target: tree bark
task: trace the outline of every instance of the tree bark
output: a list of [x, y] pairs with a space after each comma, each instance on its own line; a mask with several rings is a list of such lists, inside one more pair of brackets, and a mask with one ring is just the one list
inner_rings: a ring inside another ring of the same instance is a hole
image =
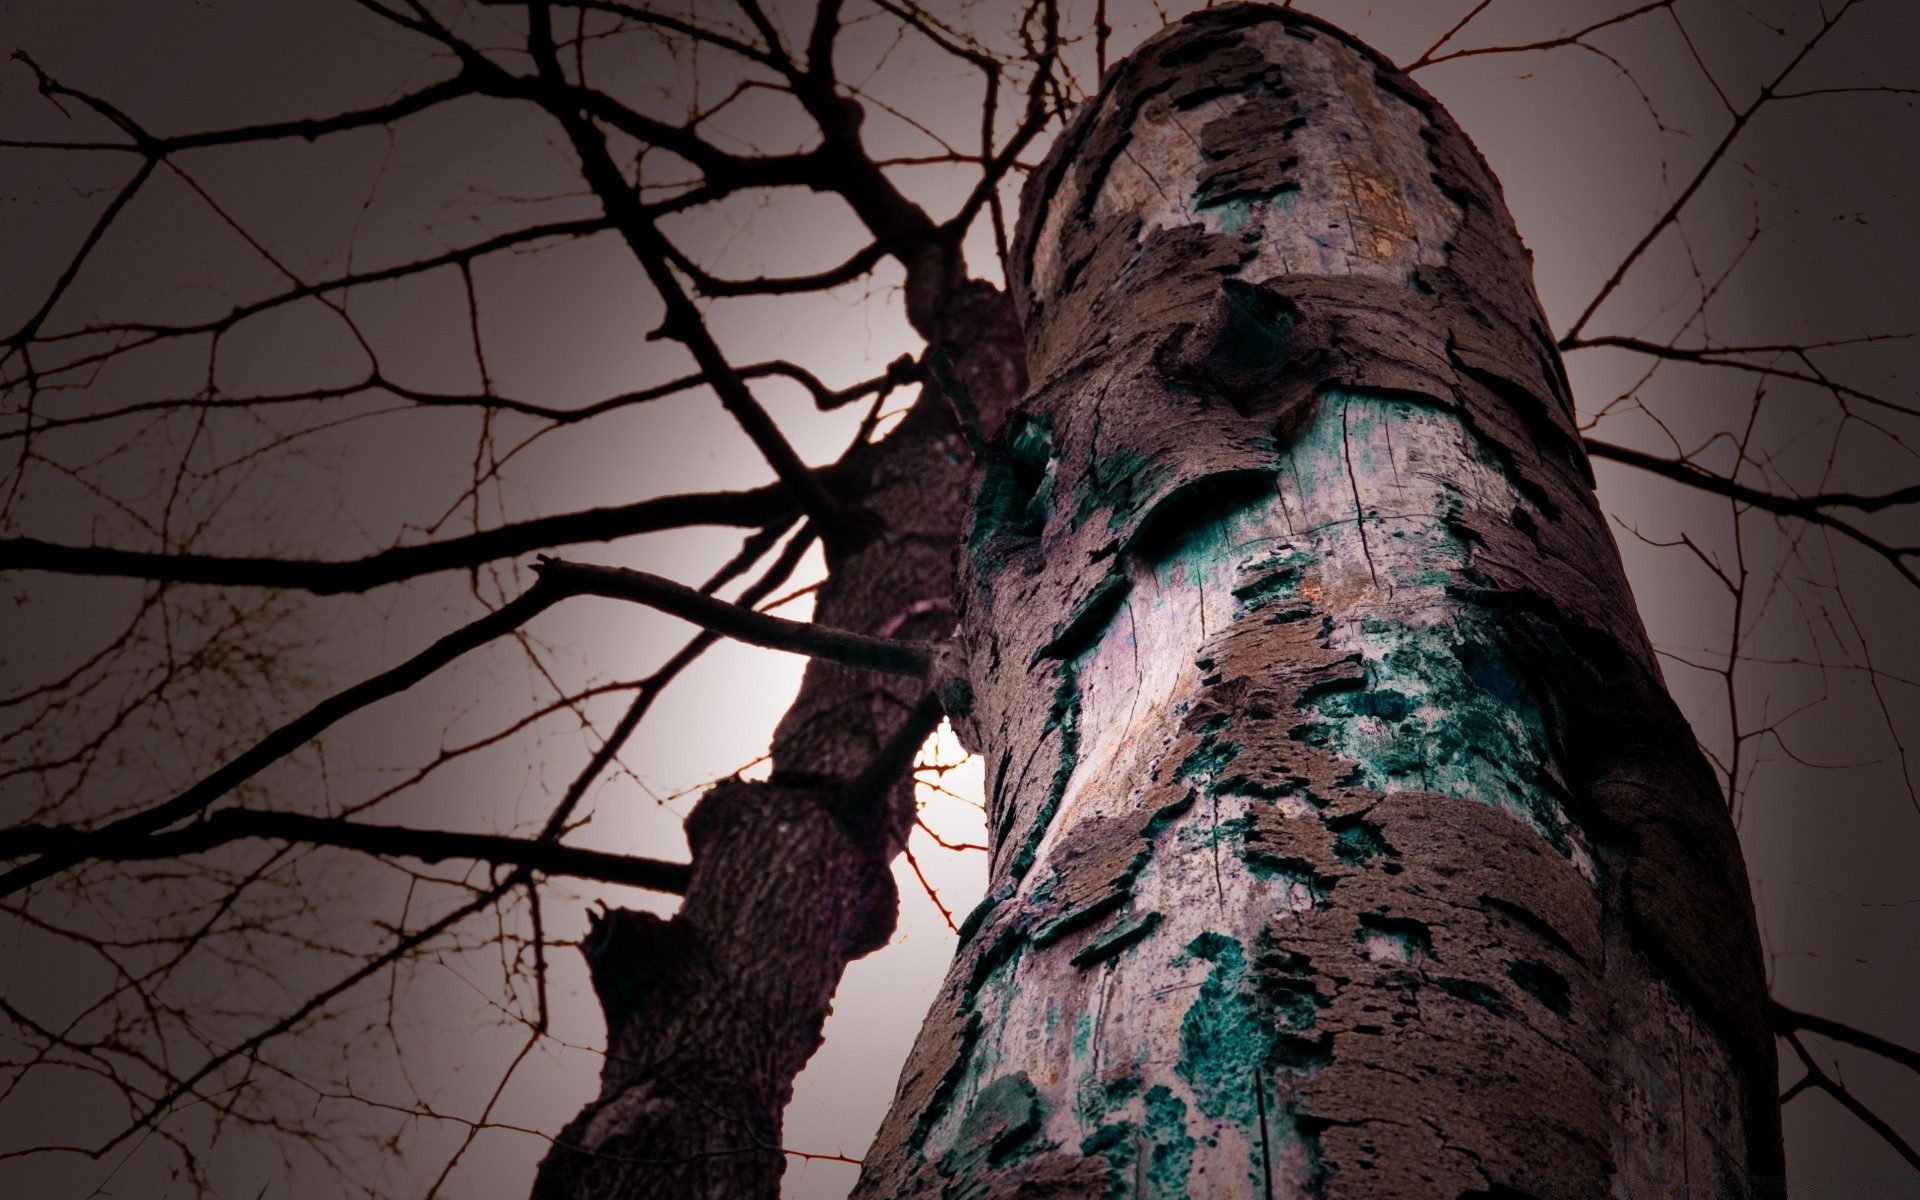
[[1444, 1196], [1754, 1195], [1782, 1170], [1774, 1058], [1747, 877], [1718, 785], [1663, 684], [1591, 485], [1567, 384], [1498, 183], [1439, 104], [1380, 56], [1320, 21], [1271, 7], [1234, 6], [1200, 13], [1150, 41], [1113, 72], [1028, 183], [1014, 271], [1033, 385], [985, 464], [960, 572], [961, 637], [975, 706], [963, 734], [988, 760], [991, 878], [862, 1174], [858, 1197]]
[[[890, 867], [914, 819], [911, 756], [932, 731], [928, 681], [813, 661], [773, 740], [771, 777], [764, 783], [728, 782], [704, 795], [687, 821], [693, 868], [685, 901], [671, 920], [623, 909], [599, 918], [584, 947], [608, 1026], [608, 1050], [599, 1093], [557, 1138], [537, 1173], [534, 1200], [776, 1198], [784, 1165], [780, 1123], [795, 1077], [817, 1048], [845, 964], [887, 943], [898, 903]], [[964, 524], [973, 458], [948, 398], [929, 385], [890, 436], [855, 449], [828, 471], [842, 500], [871, 524], [857, 549], [829, 556], [829, 575], [816, 597], [815, 624], [880, 637], [922, 640], [943, 638], [953, 627], [953, 548]], [[1023, 347], [1007, 293], [949, 272], [945, 282], [916, 278], [919, 322], [987, 421], [998, 421], [1025, 387]]]

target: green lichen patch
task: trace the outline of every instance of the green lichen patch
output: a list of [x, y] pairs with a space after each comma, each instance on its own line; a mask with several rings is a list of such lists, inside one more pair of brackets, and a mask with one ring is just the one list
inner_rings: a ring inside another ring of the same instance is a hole
[[1355, 765], [1353, 782], [1377, 791], [1432, 791], [1491, 804], [1511, 812], [1534, 827], [1563, 854], [1569, 852], [1557, 748], [1548, 728], [1545, 706], [1516, 665], [1519, 653], [1503, 646], [1503, 633], [1488, 615], [1461, 610], [1451, 624], [1399, 624], [1378, 620], [1363, 621], [1358, 633], [1364, 644], [1364, 676], [1324, 681], [1303, 691], [1299, 707], [1315, 717], [1289, 732], [1293, 738], [1328, 749]]
[[1108, 529], [1118, 529], [1166, 474], [1167, 468], [1132, 448], [1123, 446], [1090, 459], [1078, 485], [1073, 524], [1077, 528], [1101, 511], [1109, 512]]
[[1282, 1103], [1273, 1081], [1284, 1075], [1311, 1075], [1332, 1063], [1332, 1032], [1316, 1029], [1319, 1014], [1331, 1001], [1318, 987], [1318, 975], [1309, 956], [1282, 946], [1270, 931], [1262, 932], [1251, 964], [1239, 941], [1218, 932], [1196, 936], [1174, 965], [1199, 960], [1210, 967], [1182, 1018], [1177, 1075], [1188, 1083], [1200, 1114], [1236, 1127], [1264, 1160], [1250, 1165], [1255, 1186], [1270, 1178], [1274, 1157], [1289, 1155], [1294, 1146], [1310, 1161], [1317, 1155], [1316, 1135], [1307, 1129], [1307, 1118], [1291, 1104]]
[[1203, 192], [1195, 197], [1194, 207], [1196, 212], [1216, 212], [1222, 235], [1233, 236], [1243, 227], [1258, 205], [1282, 216], [1290, 212], [1300, 192], [1298, 183], [1288, 182], [1272, 188], [1233, 192], [1214, 195]]
[[945, 1176], [963, 1178], [984, 1168], [1001, 1166], [1049, 1148], [1034, 1137], [1041, 1129], [1044, 1113], [1042, 1100], [1026, 1072], [1017, 1072], [994, 1079], [974, 1095], [951, 1148], [940, 1160], [940, 1169]]
[[[1338, 512], [1344, 496], [1357, 506], [1357, 479], [1391, 476], [1399, 509], [1392, 536], [1371, 541], [1369, 571], [1384, 542], [1397, 547], [1383, 561], [1381, 582], [1431, 597], [1445, 617], [1429, 612], [1403, 621], [1374, 615], [1341, 631], [1358, 641], [1364, 670], [1326, 675], [1303, 688], [1297, 706], [1312, 717], [1287, 735], [1356, 763], [1352, 783], [1376, 791], [1433, 791], [1503, 807], [1537, 829], [1560, 852], [1572, 852], [1561, 772], [1543, 697], [1522, 666], [1529, 657], [1497, 615], [1444, 599], [1470, 577], [1476, 540], [1458, 484], [1436, 479], [1414, 487], [1401, 464], [1388, 462], [1397, 429], [1403, 446], [1417, 441], [1412, 432], [1458, 419], [1420, 401], [1330, 392], [1281, 452], [1300, 491]], [[1465, 428], [1454, 428], [1453, 443], [1493, 475], [1508, 478], [1498, 456]], [[1318, 527], [1311, 538], [1327, 541], [1356, 537], [1353, 520]], [[1368, 856], [1358, 833], [1339, 848], [1346, 860]], [[1381, 523], [1368, 511], [1356, 533], [1361, 539]], [[1428, 512], [1419, 514], [1420, 495], [1427, 495]], [[1335, 634], [1331, 622], [1323, 621], [1322, 636]]]
[[1187, 1105], [1165, 1085], [1154, 1085], [1143, 1097], [1145, 1135], [1151, 1148], [1148, 1153], [1144, 1183], [1145, 1196], [1170, 1200], [1182, 1200], [1189, 1195], [1187, 1185], [1196, 1142], [1187, 1129]]
[[1253, 1130], [1261, 1102], [1255, 1097], [1260, 1066], [1273, 1050], [1273, 1032], [1256, 1007], [1247, 987], [1247, 962], [1239, 942], [1223, 934], [1209, 932], [1197, 936], [1186, 948], [1187, 956], [1210, 964], [1208, 974], [1196, 992], [1181, 1022], [1180, 1054], [1175, 1073], [1189, 1084], [1202, 1114]]
[[1051, 509], [1055, 477], [1051, 418], [1020, 413], [1012, 420], [1000, 448], [984, 456], [968, 539], [968, 550], [985, 575], [1004, 567], [1007, 541], [1037, 538], [1044, 529]]
[[1104, 1159], [1109, 1167], [1107, 1188], [1102, 1192], [1101, 1200], [1133, 1200], [1134, 1164], [1138, 1156], [1140, 1138], [1138, 1126], [1134, 1122], [1122, 1120], [1100, 1124], [1080, 1142], [1079, 1151], [1083, 1157], [1098, 1157]]

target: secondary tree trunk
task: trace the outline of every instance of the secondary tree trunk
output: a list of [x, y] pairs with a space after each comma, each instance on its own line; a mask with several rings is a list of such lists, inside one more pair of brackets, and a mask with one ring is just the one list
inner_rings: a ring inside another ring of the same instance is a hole
[[1323, 23], [1272, 7], [1235, 6], [1201, 13], [1149, 42], [1113, 72], [1028, 184], [1015, 271], [1033, 385], [986, 468], [960, 571], [961, 627], [975, 704], [967, 736], [988, 759], [991, 885], [911, 1058], [856, 1195], [998, 1197], [1751, 1195], [1781, 1170], [1778, 1116], [1758, 941], [1740, 853], [1715, 780], [1664, 687], [1592, 489], [1565, 378], [1532, 287], [1529, 260], [1486, 165], [1436, 102], [1379, 56]]
[[[598, 920], [584, 947], [609, 1030], [600, 1094], [561, 1132], [538, 1171], [534, 1200], [773, 1200], [784, 1169], [780, 1124], [796, 1076], [817, 1048], [845, 964], [887, 943], [898, 903], [889, 865], [905, 841], [914, 811], [908, 765], [930, 727], [901, 737], [925, 702], [927, 683], [815, 661], [773, 739], [771, 776], [765, 783], [728, 782], [706, 793], [686, 822], [694, 866], [685, 901], [671, 920], [619, 909]], [[953, 549], [964, 523], [972, 458], [946, 398], [929, 387], [888, 438], [853, 449], [834, 471], [845, 501], [873, 524], [860, 548], [831, 558], [813, 618], [823, 625], [885, 637], [938, 639], [952, 629]], [[1025, 385], [1021, 340], [1007, 295], [953, 273], [920, 284], [914, 307], [922, 333], [946, 350], [955, 372], [990, 422], [1001, 417]]]

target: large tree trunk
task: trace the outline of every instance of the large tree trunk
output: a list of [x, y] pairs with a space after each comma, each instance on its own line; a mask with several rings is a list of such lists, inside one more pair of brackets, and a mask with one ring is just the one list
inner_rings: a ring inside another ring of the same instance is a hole
[[1750, 1196], [1780, 1170], [1779, 1126], [1758, 943], [1739, 850], [1716, 783], [1663, 684], [1592, 489], [1564, 376], [1531, 284], [1529, 260], [1487, 167], [1438, 104], [1382, 58], [1322, 23], [1272, 7], [1212, 9], [1155, 38], [1115, 70], [1028, 185], [1016, 266], [1032, 386], [983, 479], [961, 566], [961, 622], [975, 704], [968, 735], [988, 760], [991, 885], [911, 1058], [858, 1196]]

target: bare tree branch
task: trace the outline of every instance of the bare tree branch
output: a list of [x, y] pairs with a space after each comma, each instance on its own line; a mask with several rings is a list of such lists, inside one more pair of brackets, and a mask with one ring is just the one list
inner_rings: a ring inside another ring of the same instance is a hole
[[1797, 1032], [1789, 1031], [1784, 1036], [1798, 1056], [1806, 1073], [1802, 1079], [1781, 1095], [1783, 1105], [1811, 1087], [1824, 1091], [1889, 1145], [1912, 1167], [1920, 1168], [1920, 1152], [1906, 1142], [1892, 1126], [1856, 1097], [1816, 1063], [1801, 1041]]
[[1691, 487], [1730, 498], [1780, 516], [1792, 517], [1831, 529], [1879, 555], [1908, 582], [1920, 588], [1920, 575], [1908, 560], [1920, 557], [1920, 546], [1895, 546], [1826, 511], [1832, 507], [1846, 506], [1870, 511], [1915, 500], [1918, 489], [1909, 488], [1874, 496], [1855, 496], [1843, 493], [1830, 493], [1807, 497], [1784, 496], [1746, 485], [1682, 460], [1671, 459], [1590, 438], [1583, 441], [1591, 457], [1616, 461], [1655, 473]]
[[1769, 1004], [1775, 1029], [1784, 1036], [1798, 1029], [1817, 1034], [1869, 1051], [1920, 1074], [1920, 1052], [1832, 1020], [1792, 1009], [1774, 1000]]
[[296, 719], [280, 727], [220, 769], [167, 801], [139, 811], [46, 849], [37, 858], [0, 875], [0, 896], [10, 895], [94, 856], [102, 848], [161, 829], [202, 810], [269, 766], [297, 750], [333, 724], [368, 705], [409, 688], [467, 652], [511, 632], [568, 595], [558, 586], [542, 582], [506, 605], [444, 637], [405, 663], [328, 697]]
[[542, 556], [536, 568], [541, 579], [571, 595], [592, 595], [633, 601], [685, 619], [733, 639], [764, 647], [828, 659], [859, 668], [916, 676], [928, 674], [931, 661], [924, 647], [796, 622], [711, 598], [669, 579], [639, 571], [566, 562]]
[[[1792, 58], [1759, 92], [1748, 106], [1735, 114], [1727, 130], [1685, 187], [1642, 238], [1633, 246], [1575, 320], [1559, 343], [1563, 350], [1577, 344], [1587, 324], [1656, 239], [1671, 225], [1718, 166], [1734, 142], [1764, 105], [1775, 98], [1775, 91], [1853, 8], [1857, 0], [1843, 0], [1830, 15], [1825, 15], [1821, 27], [1806, 41]], [[1669, 6], [1671, 0], [1647, 8]]]
[[[98, 846], [94, 856], [109, 861], [151, 860], [201, 853], [239, 839], [265, 839], [348, 848], [384, 857], [408, 857], [431, 863], [457, 858], [523, 868], [544, 874], [571, 876], [677, 894], [684, 892], [690, 869], [687, 864], [603, 852], [524, 838], [362, 823], [296, 813], [234, 808], [221, 811], [177, 829]], [[0, 860], [47, 853], [86, 835], [84, 830], [31, 824], [0, 831]]]
[[439, 571], [469, 569], [488, 562], [563, 545], [607, 541], [652, 532], [701, 525], [764, 527], [790, 519], [795, 509], [785, 486], [772, 485], [747, 491], [672, 495], [625, 505], [535, 519], [429, 543], [391, 548], [359, 559], [334, 561], [210, 556], [63, 545], [30, 538], [0, 539], [0, 570], [37, 570], [71, 574], [121, 576], [179, 583], [300, 589], [317, 594], [357, 593]]

